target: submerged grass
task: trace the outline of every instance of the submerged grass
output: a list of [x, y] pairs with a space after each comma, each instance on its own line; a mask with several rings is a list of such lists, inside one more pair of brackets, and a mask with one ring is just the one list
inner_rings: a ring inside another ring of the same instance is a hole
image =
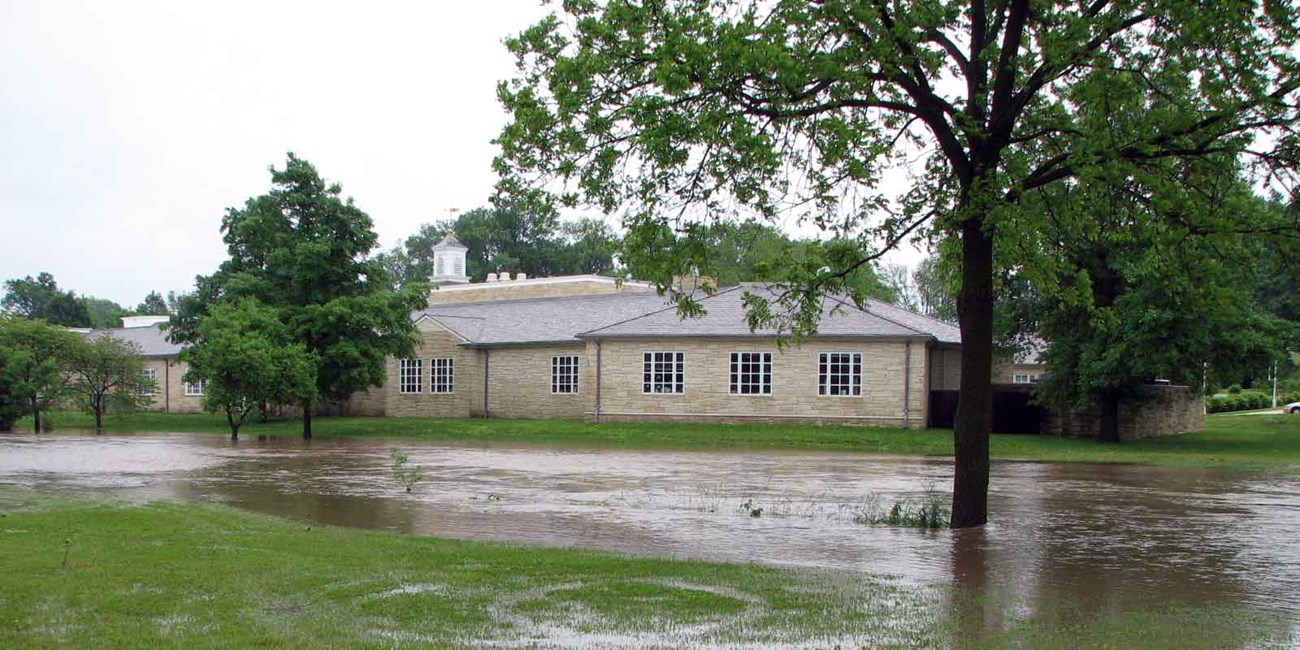
[[303, 525], [214, 505], [167, 503], [131, 505], [50, 499], [25, 490], [0, 487], [0, 647], [305, 647], [715, 648], [810, 647], [933, 648], [958, 647], [1282, 647], [1297, 640], [1283, 620], [1238, 609], [1174, 605], [1095, 612], [1072, 610], [1071, 600], [1051, 607], [1063, 615], [1006, 615], [999, 607], [942, 586], [907, 586], [868, 574], [799, 571], [756, 566], [639, 558], [606, 553], [420, 538], [388, 533]]
[[[950, 457], [952, 453], [952, 431], [935, 429], [917, 431], [872, 427], [797, 424], [631, 423], [590, 424], [579, 421], [553, 420], [460, 419], [336, 417], [315, 419], [314, 432], [319, 437], [366, 438], [650, 449], [771, 449], [834, 451]], [[1107, 446], [1093, 440], [1051, 436], [994, 434], [990, 445], [994, 459], [1100, 463], [1139, 463], [1176, 466], [1279, 466], [1300, 464], [1300, 416], [1218, 414], [1207, 416], [1205, 431], [1156, 439], [1134, 440]], [[224, 419], [211, 415], [139, 413], [106, 417], [105, 428], [111, 432], [227, 432]], [[253, 435], [298, 436], [301, 427], [297, 420], [278, 420], [267, 423], [247, 425], [246, 430]], [[81, 413], [57, 413], [54, 419], [59, 428], [84, 430], [93, 427], [93, 419]]]

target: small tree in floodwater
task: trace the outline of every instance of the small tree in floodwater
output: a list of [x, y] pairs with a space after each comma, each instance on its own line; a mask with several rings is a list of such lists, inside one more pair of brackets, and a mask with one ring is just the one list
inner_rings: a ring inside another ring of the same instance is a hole
[[280, 322], [275, 311], [254, 299], [244, 299], [237, 302], [217, 304], [199, 320], [199, 342], [182, 352], [182, 358], [191, 365], [184, 378], [191, 383], [205, 382], [203, 405], [208, 412], [225, 413], [233, 441], [238, 439], [238, 431], [253, 411], [269, 403], [294, 404], [315, 402], [316, 393], [316, 359], [300, 342], [290, 342], [287, 328]]
[[103, 432], [102, 418], [106, 411], [132, 411], [144, 407], [152, 401], [149, 395], [155, 388], [154, 380], [143, 375], [143, 358], [138, 347], [133, 343], [107, 335], [101, 335], [80, 346], [70, 357], [69, 369], [72, 379], [69, 385], [69, 391], [85, 398], [84, 407], [94, 415], [96, 432]]
[[393, 448], [390, 453], [392, 464], [392, 472], [394, 479], [404, 486], [407, 493], [411, 492], [415, 484], [423, 479], [424, 467], [417, 465], [409, 465], [409, 456], [397, 448]]

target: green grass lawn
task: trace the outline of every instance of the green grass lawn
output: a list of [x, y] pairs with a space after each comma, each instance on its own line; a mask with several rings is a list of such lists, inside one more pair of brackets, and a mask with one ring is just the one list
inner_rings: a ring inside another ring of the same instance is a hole
[[606, 553], [444, 540], [298, 524], [212, 505], [189, 503], [120, 504], [60, 500], [0, 485], [0, 648], [200, 647], [783, 647], [1151, 647], [1218, 648], [1291, 643], [1283, 620], [1253, 612], [1157, 603], [1150, 609], [1100, 613], [1064, 600], [1061, 613], [1010, 620], [942, 585], [909, 588], [871, 575], [787, 570], [757, 566], [638, 558]]
[[[947, 456], [952, 454], [952, 435], [950, 430], [914, 431], [873, 427], [795, 424], [627, 423], [594, 425], [578, 421], [548, 420], [458, 419], [340, 417], [315, 419], [314, 434], [321, 437], [384, 438], [444, 441], [656, 449], [777, 449]], [[1218, 414], [1206, 417], [1206, 431], [1157, 439], [1128, 441], [1117, 445], [1098, 445], [1094, 440], [1030, 435], [994, 435], [991, 445], [993, 458], [1058, 462], [1137, 463], [1178, 466], [1280, 466], [1300, 464], [1300, 416]], [[108, 432], [227, 432], [223, 418], [204, 414], [141, 413], [106, 417], [105, 425]], [[301, 431], [297, 420], [280, 420], [241, 428], [242, 436], [268, 435], [295, 436]], [[59, 429], [87, 429], [93, 427], [93, 419], [81, 413], [56, 413], [53, 419]]]

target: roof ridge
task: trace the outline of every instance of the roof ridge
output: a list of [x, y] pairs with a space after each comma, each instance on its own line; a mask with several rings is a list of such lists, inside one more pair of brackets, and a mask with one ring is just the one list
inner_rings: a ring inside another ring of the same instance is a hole
[[[512, 304], [535, 302], [547, 302], [568, 301], [584, 299], [598, 299], [625, 298], [631, 296], [638, 297], [650, 295], [659, 296], [657, 292], [644, 291], [646, 292], [624, 292], [542, 297], [522, 298], [503, 300], [488, 300], [468, 302], [444, 303], [437, 304], [437, 308], [450, 307], [465, 307], [489, 305]], [[421, 313], [425, 313], [434, 307], [430, 306], [418, 311]]]
[[[670, 310], [675, 310], [679, 308], [675, 303], [662, 309], [658, 309], [636, 316], [612, 323], [594, 329], [576, 333], [575, 337], [581, 338], [581, 337], [637, 320], [660, 314]], [[740, 284], [726, 289], [718, 289], [711, 295], [707, 296], [700, 301], [709, 300], [721, 295], [735, 291], [741, 288]]]
[[[827, 294], [827, 297], [834, 301], [844, 305], [858, 310], [863, 313], [871, 315], [916, 333], [936, 338], [933, 334], [916, 328], [879, 313], [873, 312], [853, 304], [846, 302], [837, 296]], [[874, 300], [869, 297], [868, 300]]]
[[874, 298], [867, 297], [869, 301], [883, 305], [890, 308], [900, 310], [917, 317], [922, 318], [935, 323], [954, 328], [959, 328], [959, 325], [917, 312], [897, 306], [887, 302]]

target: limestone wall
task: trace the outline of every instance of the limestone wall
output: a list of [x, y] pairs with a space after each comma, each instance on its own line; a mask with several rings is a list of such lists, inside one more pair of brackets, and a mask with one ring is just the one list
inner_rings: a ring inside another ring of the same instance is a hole
[[[461, 418], [482, 415], [482, 352], [459, 347], [460, 338], [435, 322], [425, 319], [417, 324], [421, 341], [417, 347], [416, 356], [423, 360], [423, 375], [421, 391], [417, 393], [402, 393], [399, 375], [399, 359], [387, 358], [386, 381], [382, 390], [385, 397], [384, 415], [398, 417], [438, 417]], [[432, 374], [430, 363], [431, 358], [454, 358], [453, 392], [445, 394], [430, 394]]]
[[428, 305], [514, 300], [651, 291], [651, 287], [642, 283], [632, 282], [617, 284], [608, 278], [597, 278], [593, 276], [579, 276], [573, 279], [546, 278], [490, 283], [479, 283], [464, 285], [450, 285], [432, 290], [429, 295]]
[[[1147, 390], [1150, 398], [1135, 404], [1122, 404], [1119, 413], [1119, 429], [1121, 439], [1134, 439], [1165, 436], [1204, 430], [1204, 401], [1198, 391], [1184, 386], [1149, 386]], [[1099, 428], [1099, 409], [1094, 407], [1081, 412], [1063, 412], [1050, 409], [1046, 411], [1042, 427], [1043, 433], [1091, 437], [1097, 436]]]
[[930, 386], [931, 390], [958, 390], [960, 386], [960, 348], [936, 347], [931, 349], [929, 368]]
[[[579, 419], [594, 408], [594, 356], [588, 357], [586, 347], [580, 343], [566, 346], [553, 346], [497, 348], [490, 350], [489, 375], [489, 413], [491, 417], [514, 418]], [[552, 393], [552, 358], [558, 355], [575, 355], [579, 357], [578, 393]]]
[[[601, 420], [646, 419], [793, 420], [866, 423], [894, 426], [924, 427], [927, 399], [927, 349], [921, 341], [911, 343], [910, 411], [905, 414], [903, 377], [906, 352], [904, 341], [811, 341], [779, 351], [774, 341], [743, 339], [659, 339], [651, 341], [607, 340], [602, 343], [602, 375]], [[820, 352], [863, 352], [863, 390], [861, 396], [822, 396], [818, 389], [818, 368]], [[770, 395], [730, 395], [730, 356], [731, 352], [773, 352], [772, 391]], [[643, 389], [643, 353], [653, 351], [683, 351], [685, 367], [684, 393], [678, 394], [646, 394]], [[588, 358], [594, 357], [594, 342], [589, 348]]]

